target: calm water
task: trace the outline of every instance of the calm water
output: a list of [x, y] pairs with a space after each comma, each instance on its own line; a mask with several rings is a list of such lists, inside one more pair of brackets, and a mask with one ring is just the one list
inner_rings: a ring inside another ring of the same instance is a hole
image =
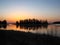
[[6, 30], [10, 30], [21, 31], [34, 33], [41, 34], [46, 34], [55, 36], [59, 36], [60, 38], [60, 25], [50, 25], [43, 27], [23, 27], [10, 24], [8, 25], [6, 26], [8, 27], [2, 28], [4, 27], [0, 27], [0, 30], [3, 30], [1, 29]]

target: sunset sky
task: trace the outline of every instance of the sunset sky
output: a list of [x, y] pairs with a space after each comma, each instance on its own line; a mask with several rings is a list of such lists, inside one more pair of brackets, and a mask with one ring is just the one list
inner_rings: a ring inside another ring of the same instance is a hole
[[14, 22], [18, 20], [30, 19], [28, 18], [32, 19], [33, 18], [37, 19], [41, 20], [39, 19], [43, 20], [47, 20], [46, 19], [50, 22], [56, 21], [60, 21], [60, 0], [0, 0], [0, 20], [5, 20], [5, 19], [9, 22]]

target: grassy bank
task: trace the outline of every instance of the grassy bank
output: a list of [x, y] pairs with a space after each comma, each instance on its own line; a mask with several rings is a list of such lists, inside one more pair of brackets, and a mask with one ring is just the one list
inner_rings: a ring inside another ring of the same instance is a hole
[[0, 30], [0, 45], [60, 45], [60, 38], [58, 37], [54, 37], [49, 35], [41, 34], [43, 35], [30, 33], [28, 32], [29, 33], [24, 32], [14, 31]]

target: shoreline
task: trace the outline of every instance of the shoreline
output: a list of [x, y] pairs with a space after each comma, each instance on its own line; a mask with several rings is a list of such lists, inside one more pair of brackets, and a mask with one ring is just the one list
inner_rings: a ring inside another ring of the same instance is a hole
[[10, 31], [6, 30], [0, 30], [0, 37], [1, 41], [0, 39], [2, 45], [6, 45], [4, 44], [9, 45], [56, 45], [60, 44], [60, 37], [54, 37], [49, 35], [41, 34], [35, 34], [28, 32], [23, 32], [8, 30]]

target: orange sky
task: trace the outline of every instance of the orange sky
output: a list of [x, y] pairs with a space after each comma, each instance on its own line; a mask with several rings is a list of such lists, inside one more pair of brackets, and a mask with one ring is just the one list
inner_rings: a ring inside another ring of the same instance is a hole
[[49, 1], [41, 0], [34, 0], [36, 1], [32, 0], [25, 0], [27, 1], [23, 0], [24, 1], [20, 0], [16, 0], [18, 1], [12, 0], [14, 1], [10, 0], [5, 1], [7, 0], [2, 1], [4, 0], [0, 0], [0, 20], [5, 20], [5, 19], [9, 22], [14, 22], [20, 20], [29, 19], [33, 19], [33, 18], [41, 20], [48, 20], [49, 22], [60, 21], [60, 2], [57, 0], [47, 0]]

